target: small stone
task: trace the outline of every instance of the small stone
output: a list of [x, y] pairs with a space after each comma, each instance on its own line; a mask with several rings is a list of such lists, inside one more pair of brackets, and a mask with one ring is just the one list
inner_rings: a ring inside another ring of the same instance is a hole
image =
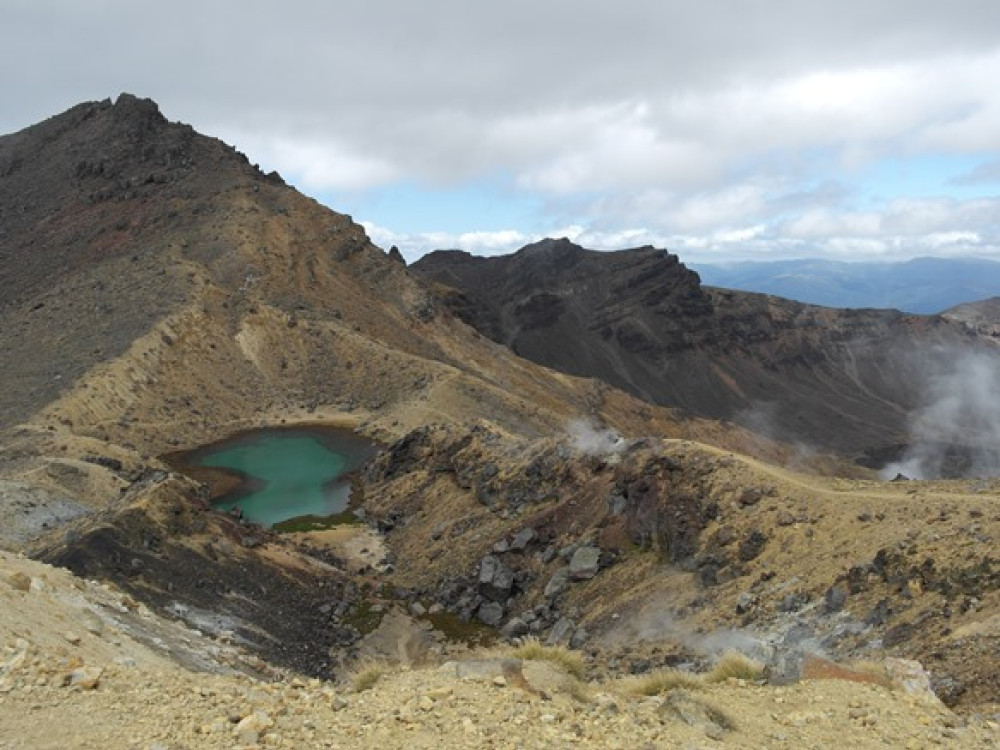
[[555, 547], [550, 545], [541, 552], [536, 555], [542, 564], [547, 564], [556, 558], [557, 552]]
[[418, 701], [418, 708], [423, 711], [432, 711], [435, 705], [435, 701], [427, 695], [423, 695]]
[[720, 726], [716, 724], [712, 724], [705, 726], [703, 731], [708, 738], [717, 741], [723, 741], [725, 737], [725, 730]]
[[510, 544], [510, 548], [515, 551], [524, 551], [532, 540], [533, 541], [536, 537], [536, 533], [532, 527], [526, 527], [515, 534]]
[[65, 677], [65, 683], [72, 687], [78, 687], [83, 690], [92, 690], [97, 688], [104, 670], [97, 667], [89, 667], [83, 666], [73, 670]]
[[758, 529], [754, 529], [741, 542], [737, 553], [740, 560], [744, 562], [748, 562], [754, 560], [762, 553], [767, 541], [767, 537]]
[[561, 645], [565, 645], [569, 643], [576, 629], [575, 623], [569, 618], [564, 617], [559, 619], [551, 630], [548, 638], [546, 644], [550, 646]]
[[346, 699], [338, 695], [333, 698], [331, 702], [331, 707], [333, 711], [338, 712], [343, 710], [348, 707], [348, 703]]
[[265, 711], [255, 711], [244, 718], [237, 724], [234, 731], [238, 735], [242, 738], [244, 735], [255, 734], [258, 738], [275, 725], [273, 721]]
[[750, 611], [754, 607], [756, 606], [758, 599], [756, 595], [748, 591], [744, 591], [739, 596], [735, 608], [736, 614], [744, 614]]
[[782, 510], [778, 512], [776, 521], [779, 526], [792, 526], [795, 522], [795, 518], [788, 510]]
[[827, 590], [824, 600], [826, 611], [828, 613], [835, 613], [842, 610], [847, 600], [849, 591], [846, 585], [833, 585]]
[[64, 639], [68, 642], [73, 645], [79, 645], [82, 639], [80, 635], [72, 631], [66, 631], [63, 635]]
[[528, 624], [521, 617], [514, 617], [502, 628], [501, 632], [504, 637], [511, 638], [519, 637], [527, 634], [529, 630]]
[[492, 681], [493, 685], [500, 687], [507, 687], [507, 682], [506, 678], [502, 675], [496, 675]]

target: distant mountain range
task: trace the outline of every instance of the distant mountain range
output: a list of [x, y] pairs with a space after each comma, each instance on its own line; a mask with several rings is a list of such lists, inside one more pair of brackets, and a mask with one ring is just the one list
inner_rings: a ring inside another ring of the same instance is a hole
[[969, 258], [918, 258], [905, 262], [843, 262], [815, 259], [757, 262], [753, 261], [728, 264], [689, 264], [705, 285], [770, 294], [813, 304], [842, 308], [892, 308], [907, 312], [925, 314], [938, 313], [960, 304], [1000, 295], [1000, 262]]

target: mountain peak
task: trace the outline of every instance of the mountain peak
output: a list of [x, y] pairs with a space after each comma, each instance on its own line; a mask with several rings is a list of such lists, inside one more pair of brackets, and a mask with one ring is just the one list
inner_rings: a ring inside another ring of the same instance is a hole
[[161, 112], [156, 102], [148, 98], [141, 98], [128, 93], [121, 93], [113, 105], [113, 113], [118, 121], [132, 123], [146, 127], [167, 124], [167, 119]]

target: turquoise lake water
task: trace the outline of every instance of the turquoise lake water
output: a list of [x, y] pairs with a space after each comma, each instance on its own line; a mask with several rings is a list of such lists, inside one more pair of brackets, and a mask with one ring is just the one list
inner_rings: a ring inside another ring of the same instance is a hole
[[221, 468], [235, 473], [243, 480], [239, 487], [213, 500], [213, 507], [227, 512], [235, 506], [242, 509], [245, 519], [268, 526], [303, 516], [328, 517], [345, 511], [350, 498], [350, 482], [346, 475], [363, 465], [376, 452], [373, 444], [350, 433], [329, 429], [299, 428], [260, 430], [246, 433], [191, 452], [185, 460], [191, 465]]

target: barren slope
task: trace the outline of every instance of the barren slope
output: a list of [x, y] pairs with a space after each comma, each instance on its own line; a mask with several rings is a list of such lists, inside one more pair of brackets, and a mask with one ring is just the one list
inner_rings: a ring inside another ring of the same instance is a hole
[[[737, 681], [649, 697], [630, 695], [625, 682], [592, 680], [584, 685], [545, 661], [469, 660], [406, 670], [390, 669], [368, 692], [356, 693], [351, 685], [277, 675], [263, 681], [232, 672], [226, 660], [239, 664], [238, 651], [205, 638], [201, 633], [162, 620], [116, 591], [76, 579], [62, 571], [0, 553], [0, 747], [42, 749], [166, 747], [210, 748], [255, 747], [337, 747], [432, 748], [564, 746], [603, 748], [688, 747], [718, 741], [735, 748], [760, 748], [765, 741], [780, 746], [926, 747], [943, 743], [971, 748], [992, 748], [998, 739], [997, 724], [958, 718], [925, 693], [843, 681], [813, 680], [783, 689]], [[189, 671], [175, 661], [181, 651], [203, 671]]]
[[411, 266], [415, 273], [438, 284], [443, 299], [461, 318], [524, 357], [574, 375], [596, 377], [647, 400], [709, 418], [735, 420], [780, 440], [836, 451], [870, 466], [883, 461], [907, 440], [907, 414], [919, 404], [934, 362], [946, 362], [956, 349], [995, 348], [966, 327], [938, 317], [909, 315], [889, 310], [839, 310], [802, 304], [769, 296], [701, 287], [697, 274], [685, 268], [674, 255], [649, 247], [611, 253], [588, 251], [564, 240], [545, 240], [508, 256], [480, 258], [456, 251], [440, 251], [424, 257]]

